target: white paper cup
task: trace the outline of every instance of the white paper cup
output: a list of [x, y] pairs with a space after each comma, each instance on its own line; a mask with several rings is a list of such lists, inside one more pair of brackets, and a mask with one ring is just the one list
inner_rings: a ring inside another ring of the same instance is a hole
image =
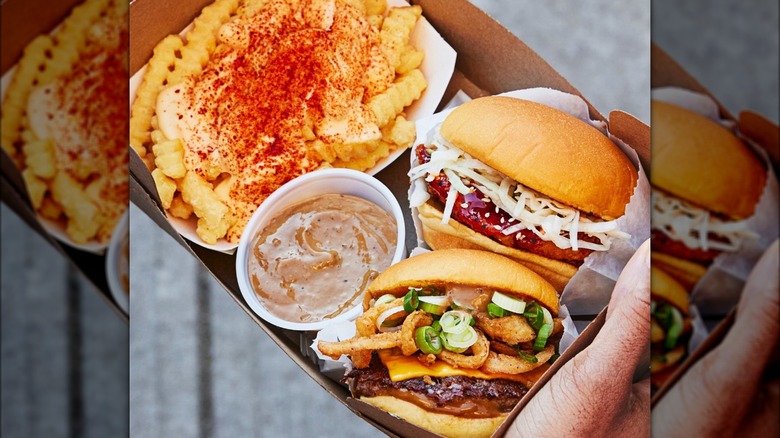
[[[129, 236], [128, 211], [122, 217], [113, 231], [108, 247], [105, 260], [106, 266], [105, 265], [108, 285], [113, 298], [125, 313], [129, 313], [129, 291], [126, 291], [121, 278], [122, 275], [127, 275], [129, 280], [129, 259], [123, 253], [128, 242]], [[120, 266], [123, 262], [127, 266]]]
[[362, 299], [354, 306], [333, 318], [316, 322], [304, 323], [287, 321], [273, 314], [266, 309], [258, 298], [251, 284], [247, 269], [253, 239], [280, 211], [292, 205], [305, 200], [328, 194], [339, 194], [356, 196], [372, 202], [392, 215], [395, 219], [397, 227], [396, 240], [396, 249], [392, 263], [397, 263], [405, 257], [405, 226], [401, 207], [392, 192], [378, 180], [364, 173], [347, 169], [324, 169], [305, 174], [285, 184], [266, 199], [255, 212], [242, 233], [236, 255], [236, 272], [239, 287], [243, 297], [251, 309], [263, 320], [281, 328], [300, 331], [316, 331], [334, 323], [356, 319], [362, 312]]

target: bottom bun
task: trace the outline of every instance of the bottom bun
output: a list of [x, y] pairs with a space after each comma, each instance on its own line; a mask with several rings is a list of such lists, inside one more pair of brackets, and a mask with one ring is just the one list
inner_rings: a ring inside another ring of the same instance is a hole
[[423, 227], [423, 237], [427, 244], [434, 250], [453, 248], [474, 249], [486, 250], [512, 258], [541, 276], [550, 283], [560, 293], [577, 271], [577, 267], [561, 261], [552, 259], [518, 249], [508, 247], [472, 230], [466, 226], [452, 219], [446, 224], [441, 224], [442, 212], [426, 203], [418, 206], [419, 218]]
[[652, 262], [653, 266], [657, 266], [670, 275], [681, 284], [688, 292], [692, 291], [695, 286], [707, 270], [707, 267], [691, 261], [678, 258], [674, 256], [656, 251], [652, 251]]
[[490, 437], [504, 420], [506, 415], [488, 418], [467, 418], [446, 414], [430, 412], [412, 403], [390, 396], [376, 396], [374, 397], [361, 397], [360, 400], [392, 414], [422, 428], [449, 438]]

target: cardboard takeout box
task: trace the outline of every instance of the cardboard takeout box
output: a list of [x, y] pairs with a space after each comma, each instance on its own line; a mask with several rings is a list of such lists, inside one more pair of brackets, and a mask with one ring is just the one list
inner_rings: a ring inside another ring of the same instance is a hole
[[[533, 87], [548, 87], [579, 96], [579, 92], [536, 53], [485, 13], [464, 0], [412, 0], [423, 7], [423, 15], [457, 52], [456, 71], [441, 102], [447, 102], [459, 89], [474, 97]], [[253, 313], [240, 294], [235, 273], [235, 256], [206, 249], [182, 238], [167, 221], [161, 208], [153, 179], [140, 157], [131, 150], [130, 164], [131, 184], [131, 201], [202, 263], [250, 318], [276, 342], [299, 367], [331, 394], [356, 414], [390, 436], [436, 436], [351, 397], [347, 389], [320, 373], [317, 364], [303, 353], [308, 345], [303, 334], [277, 328], [266, 323]], [[134, 0], [130, 7], [130, 74], [137, 72], [151, 57], [154, 46], [167, 35], [177, 33], [189, 24], [210, 0], [174, 0], [166, 2], [151, 0]], [[392, 164], [376, 175], [397, 197], [404, 211], [407, 234], [406, 245], [410, 249], [417, 245], [407, 198], [409, 158], [408, 150]], [[623, 111], [613, 111], [608, 118], [611, 132], [636, 149], [645, 169], [649, 168], [649, 127]], [[606, 317], [603, 310], [589, 325], [574, 343], [513, 411], [512, 418], [565, 362], [592, 342]], [[606, 120], [593, 106], [588, 103], [591, 119]], [[495, 434], [501, 435], [508, 426], [508, 420]]]
[[[734, 122], [741, 135], [752, 141], [767, 152], [776, 173], [780, 170], [780, 159], [778, 155], [779, 144], [778, 137], [778, 126], [762, 116], [749, 110], [741, 111], [737, 117], [728, 111], [708, 89], [692, 76], [675, 60], [656, 44], [651, 45], [651, 88], [672, 87], [678, 87], [704, 94], [711, 98], [717, 103], [721, 118]], [[719, 345], [735, 321], [736, 307], [722, 317], [715, 315], [704, 315], [704, 319], [707, 324], [715, 327], [695, 351], [689, 352], [685, 360], [654, 394], [651, 401], [651, 406], [655, 406], [686, 372], [711, 350]]]
[[[3, 149], [0, 153], [0, 166], [2, 173], [0, 184], [3, 202], [68, 260], [80, 272], [88, 279], [109, 305], [122, 319], [127, 320], [129, 316], [114, 299], [109, 289], [106, 273], [106, 255], [83, 251], [64, 244], [54, 238], [41, 226], [31, 205], [25, 184], [18, 169]], [[72, 8], [84, 0], [66, 0], [58, 2], [51, 2], [40, 0], [6, 0], [0, 6], [0, 15], [2, 22], [2, 49], [0, 61], [0, 75], [5, 75], [19, 60], [26, 45], [38, 35], [48, 33], [58, 26], [69, 14]]]

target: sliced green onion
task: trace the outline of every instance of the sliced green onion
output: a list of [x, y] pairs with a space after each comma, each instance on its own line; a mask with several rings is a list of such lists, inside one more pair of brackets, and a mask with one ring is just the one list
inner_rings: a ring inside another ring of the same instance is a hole
[[380, 324], [380, 327], [385, 327], [383, 328], [391, 327], [395, 327], [399, 326], [403, 323], [404, 319], [405, 318], [397, 318], [393, 319], [387, 319]]
[[673, 315], [672, 314], [672, 307], [667, 304], [660, 304], [653, 315], [661, 326], [666, 330], [667, 330], [671, 327]]
[[437, 333], [441, 332], [441, 325], [439, 321], [440, 320], [434, 320], [431, 326]]
[[666, 338], [664, 342], [667, 349], [672, 349], [675, 347], [682, 332], [684, 324], [682, 315], [679, 310], [675, 308], [670, 306], [672, 318], [671, 319], [671, 324], [667, 332]]
[[376, 323], [377, 329], [381, 332], [396, 331], [393, 329], [397, 328], [400, 329], [400, 327], [405, 318], [406, 314], [402, 306], [396, 306], [381, 313], [378, 317]]
[[499, 306], [493, 303], [489, 303], [487, 307], [487, 310], [490, 317], [497, 318], [505, 316], [505, 310]]
[[541, 306], [536, 303], [534, 303], [527, 308], [523, 315], [529, 323], [536, 333], [541, 327], [544, 323], [544, 314]]
[[404, 296], [403, 308], [407, 313], [411, 313], [416, 310], [419, 304], [419, 298], [418, 300], [417, 290], [412, 289]]
[[549, 361], [550, 364], [553, 364], [561, 355], [558, 353], [556, 353], [552, 355]]
[[[442, 333], [443, 335], [445, 349], [449, 345], [449, 350], [461, 353], [476, 343], [478, 336], [475, 329], [469, 326], [468, 325], [465, 331], [458, 333]], [[454, 349], [460, 350], [458, 351], [452, 349]]]
[[543, 317], [543, 322], [546, 324], [553, 324], [553, 319], [551, 314], [546, 308], [542, 307]]
[[534, 342], [534, 346], [533, 347], [536, 352], [540, 351], [545, 348], [548, 339], [552, 331], [553, 324], [546, 324], [548, 323], [542, 325], [540, 329]]
[[415, 343], [422, 352], [426, 354], [439, 354], [442, 350], [442, 342], [434, 328], [430, 326], [424, 326], [416, 329], [415, 334]]
[[508, 311], [515, 313], [522, 314], [526, 307], [526, 302], [522, 300], [496, 291], [493, 295], [491, 301], [498, 306]]
[[438, 334], [440, 339], [441, 339], [443, 346], [444, 349], [457, 353], [461, 353], [465, 352], [468, 348], [468, 347], [463, 348], [459, 348], [455, 347], [450, 344], [446, 333], [442, 332]]
[[449, 303], [449, 297], [445, 296], [418, 296], [419, 304], [419, 308], [425, 311], [434, 315], [441, 315], [447, 311]]
[[522, 351], [518, 350], [517, 351], [518, 355], [523, 359], [531, 363], [537, 363], [538, 359], [534, 355], [528, 354]]
[[419, 305], [419, 309], [431, 314], [436, 315], [441, 315], [446, 312], [447, 307], [443, 307], [433, 304], [421, 301], [420, 301]]
[[439, 321], [441, 326], [442, 331], [446, 333], [457, 334], [461, 333], [467, 330], [470, 326], [471, 315], [463, 311], [449, 311], [444, 313]]
[[458, 333], [447, 333], [446, 337], [449, 343], [452, 347], [459, 348], [467, 348], [473, 345], [477, 341], [478, 337], [476, 330], [469, 326], [467, 326], [466, 330], [462, 332]]
[[469, 325], [470, 326], [474, 326], [476, 322], [475, 318], [471, 317], [470, 316]]
[[377, 299], [376, 300], [374, 304], [375, 307], [384, 304], [394, 301], [396, 298], [394, 295], [390, 294], [386, 294], [381, 296]]
[[445, 296], [419, 296], [419, 301], [440, 306], [447, 307], [449, 304], [449, 297]]

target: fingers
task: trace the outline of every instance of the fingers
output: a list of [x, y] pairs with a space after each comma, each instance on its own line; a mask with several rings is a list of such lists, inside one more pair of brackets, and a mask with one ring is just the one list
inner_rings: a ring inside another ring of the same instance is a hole
[[[649, 240], [643, 243], [628, 262], [616, 284], [610, 301], [606, 321], [591, 345], [562, 367], [519, 415], [507, 436], [532, 436], [531, 431], [547, 417], [546, 412], [556, 412], [561, 415], [541, 430], [547, 436], [570, 436], [575, 429], [582, 436], [649, 436], [650, 402], [650, 388], [649, 379], [632, 385], [633, 377], [637, 364], [648, 358], [650, 331], [650, 247]], [[560, 417], [571, 421], [560, 421]]]
[[717, 357], [714, 361], [718, 368], [717, 372], [725, 379], [731, 378], [744, 381], [746, 371], [757, 380], [760, 376], [772, 356], [773, 346], [778, 342], [778, 317], [780, 313], [780, 288], [778, 284], [778, 241], [775, 241], [766, 251], [753, 269], [743, 290], [737, 309], [736, 320], [721, 345], [711, 353]]
[[[686, 436], [730, 436], [733, 432], [743, 436], [752, 436], [747, 433], [753, 426], [761, 426], [765, 419], [761, 407], [767, 404], [762, 401], [756, 406], [756, 397], [766, 385], [761, 379], [778, 339], [778, 303], [780, 296], [778, 289], [778, 242], [774, 242], [756, 265], [745, 286], [739, 303], [735, 322], [719, 346], [715, 348], [690, 368], [686, 373], [656, 406], [653, 412], [653, 435], [665, 436], [669, 433], [680, 433]], [[752, 421], [760, 417], [758, 422]]]
[[592, 351], [589, 356], [592, 360], [598, 360], [623, 377], [632, 378], [637, 365], [648, 359], [647, 351], [649, 347], [650, 329], [650, 248], [649, 240], [641, 245], [629, 261], [618, 279], [609, 304], [607, 320], [592, 344], [587, 349]]

